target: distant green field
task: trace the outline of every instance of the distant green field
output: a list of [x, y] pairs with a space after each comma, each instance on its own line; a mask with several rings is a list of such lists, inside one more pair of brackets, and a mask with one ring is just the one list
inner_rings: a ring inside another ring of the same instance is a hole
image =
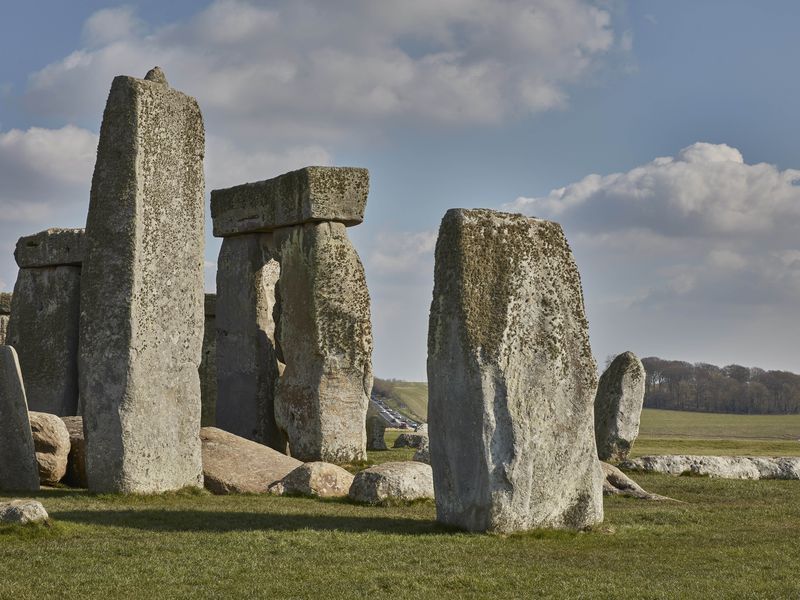
[[389, 406], [414, 420], [425, 422], [427, 421], [427, 404], [428, 400], [427, 383], [423, 382], [387, 381], [386, 383], [391, 387], [392, 393], [392, 397], [386, 400]]

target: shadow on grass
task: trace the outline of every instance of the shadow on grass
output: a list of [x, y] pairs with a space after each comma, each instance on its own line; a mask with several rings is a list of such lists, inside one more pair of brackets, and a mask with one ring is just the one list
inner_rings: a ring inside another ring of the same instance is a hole
[[51, 516], [61, 521], [100, 526], [107, 526], [154, 531], [175, 532], [291, 531], [303, 530], [361, 532], [374, 532], [407, 535], [447, 535], [455, 532], [432, 521], [398, 518], [366, 516], [362, 517], [326, 515], [186, 510], [149, 510], [130, 510], [92, 511], [84, 510], [51, 512]]

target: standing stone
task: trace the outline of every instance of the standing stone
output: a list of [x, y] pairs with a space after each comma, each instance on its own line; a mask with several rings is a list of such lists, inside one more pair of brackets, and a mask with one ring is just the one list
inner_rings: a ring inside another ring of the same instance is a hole
[[0, 292], [0, 345], [5, 345], [6, 343], [7, 330], [11, 312], [12, 294], [7, 292]]
[[29, 416], [40, 480], [41, 485], [55, 485], [66, 475], [71, 444], [70, 434], [64, 421], [59, 417], [55, 415], [33, 411], [29, 411]]
[[16, 352], [12, 346], [0, 346], [0, 491], [39, 491], [39, 476], [32, 433], [28, 415], [26, 396]]
[[385, 435], [386, 423], [380, 415], [378, 410], [370, 403], [367, 413], [366, 425], [367, 445], [367, 450], [387, 450], [385, 439]]
[[639, 358], [633, 352], [625, 352], [616, 357], [600, 378], [595, 399], [594, 413], [595, 421], [595, 432], [598, 455], [601, 461], [613, 460], [618, 461], [626, 459], [638, 435], [645, 388], [645, 370]]
[[202, 350], [203, 314], [204, 181], [203, 176], [204, 131], [197, 101], [167, 86], [165, 77], [151, 74], [144, 80], [122, 76], [114, 78], [104, 114], [92, 186], [86, 232], [86, 246], [81, 285], [80, 390], [84, 410], [89, 488], [94, 492], [152, 493], [202, 485], [201, 447], [199, 437], [201, 405], [198, 369]]
[[436, 250], [435, 280], [428, 339], [430, 458], [433, 469], [438, 521], [472, 531], [512, 532], [537, 528], [584, 528], [603, 520], [602, 473], [594, 445], [592, 408], [596, 382], [595, 363], [591, 353], [579, 274], [563, 232], [557, 223], [487, 210], [448, 210], [441, 224]]
[[81, 263], [83, 259], [84, 229], [49, 229], [36, 234], [20, 238], [16, 245], [15, 258], [20, 268], [13, 297], [7, 340], [17, 351], [25, 383], [30, 410], [62, 416], [75, 415], [78, 411], [78, 346], [79, 336]]
[[275, 344], [275, 321], [273, 315], [276, 303], [275, 288], [281, 269], [271, 246], [271, 234], [247, 234], [223, 239], [218, 261], [216, 319], [217, 385], [216, 426], [239, 436], [265, 444], [281, 452], [286, 452], [286, 437], [276, 424], [274, 408], [275, 385], [279, 375], [279, 367]]
[[285, 367], [276, 387], [275, 413], [278, 424], [287, 434], [292, 456], [304, 461], [346, 462], [366, 460], [366, 433], [364, 424], [372, 386], [370, 301], [363, 266], [348, 237], [344, 223], [324, 222], [276, 230], [275, 237], [281, 259], [281, 275], [279, 287], [280, 318], [277, 339]]
[[201, 417], [201, 427], [214, 426], [216, 422], [217, 377], [216, 360], [216, 294], [205, 293], [205, 314], [201, 361], [199, 371], [201, 387], [201, 402], [202, 406]]

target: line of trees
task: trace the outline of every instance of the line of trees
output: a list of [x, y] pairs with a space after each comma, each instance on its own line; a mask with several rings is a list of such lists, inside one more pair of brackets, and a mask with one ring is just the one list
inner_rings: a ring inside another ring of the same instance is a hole
[[649, 357], [642, 360], [646, 373], [644, 407], [676, 410], [746, 414], [800, 414], [800, 375], [785, 371], [767, 371], [763, 369], [732, 364], [722, 367], [709, 364], [667, 360], [655, 357]]

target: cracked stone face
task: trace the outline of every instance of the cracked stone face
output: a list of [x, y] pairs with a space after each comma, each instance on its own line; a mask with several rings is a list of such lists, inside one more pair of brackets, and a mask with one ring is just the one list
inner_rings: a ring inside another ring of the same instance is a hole
[[597, 374], [590, 347], [579, 274], [561, 227], [556, 223], [493, 211], [453, 209], [447, 212], [441, 224], [436, 250], [435, 280], [430, 319], [428, 346], [430, 458], [433, 469], [438, 521], [470, 530], [508, 532], [544, 527], [580, 529], [602, 521], [602, 474], [595, 448], [592, 413]]
[[114, 78], [104, 113], [90, 198], [81, 284], [81, 320], [79, 362], [81, 400], [83, 404], [89, 486], [95, 492], [151, 493], [203, 485], [199, 434], [201, 405], [198, 371], [203, 333], [204, 129], [197, 101], [159, 82], [122, 76]]

